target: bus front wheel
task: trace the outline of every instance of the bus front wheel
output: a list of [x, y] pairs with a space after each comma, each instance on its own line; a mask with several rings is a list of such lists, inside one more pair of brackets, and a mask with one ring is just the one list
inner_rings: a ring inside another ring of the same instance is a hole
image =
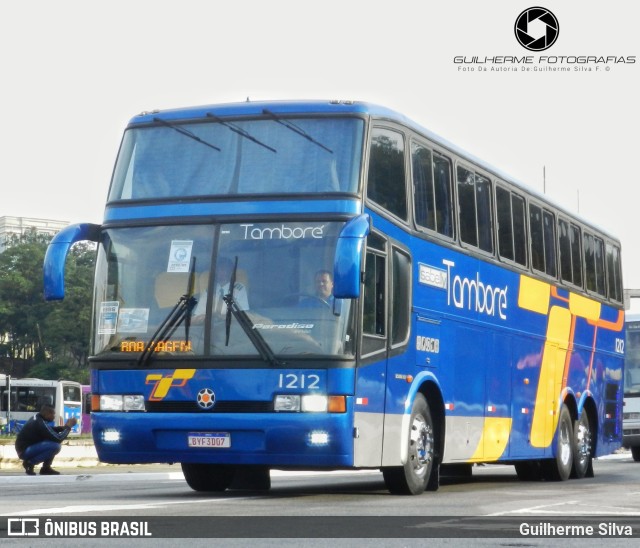
[[225, 491], [231, 484], [234, 479], [236, 470], [234, 466], [196, 463], [182, 463], [181, 465], [184, 476], [187, 483], [193, 490], [205, 492], [218, 492]]
[[385, 483], [390, 492], [394, 494], [408, 494], [415, 495], [423, 493], [430, 482], [430, 477], [434, 470], [435, 440], [433, 423], [429, 407], [423, 395], [418, 393], [414, 401], [410, 418], [409, 436], [405, 442], [408, 446], [408, 456], [407, 461], [403, 466], [382, 468]]

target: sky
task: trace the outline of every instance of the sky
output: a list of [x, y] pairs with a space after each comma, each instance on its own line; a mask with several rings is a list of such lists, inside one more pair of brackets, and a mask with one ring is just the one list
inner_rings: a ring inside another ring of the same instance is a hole
[[[0, 7], [1, 104], [0, 215], [46, 218], [75, 222], [101, 222], [115, 156], [127, 121], [142, 111], [247, 100], [290, 99], [343, 99], [367, 101], [391, 107], [622, 239], [624, 287], [640, 289], [640, 250], [635, 222], [638, 218], [638, 174], [640, 59], [640, 3], [635, 0], [592, 1], [546, 0], [532, 2], [516, 0], [454, 1], [400, 0], [390, 3], [371, 0], [326, 0], [317, 3], [292, 0], [116, 0], [88, 2], [84, 0], [1, 2]], [[541, 5], [555, 14], [560, 29], [556, 42], [546, 51], [530, 52], [517, 42], [513, 27], [521, 11]], [[522, 70], [522, 63], [496, 62], [495, 57], [532, 57], [530, 68], [570, 67], [570, 72]], [[633, 59], [637, 62], [577, 63], [578, 57]], [[456, 63], [456, 58], [490, 60], [484, 63]], [[514, 66], [516, 71], [489, 70]]]

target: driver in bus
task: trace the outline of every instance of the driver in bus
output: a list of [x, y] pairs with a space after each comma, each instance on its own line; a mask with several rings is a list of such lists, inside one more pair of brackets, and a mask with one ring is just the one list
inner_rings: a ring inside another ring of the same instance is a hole
[[331, 272], [325, 269], [317, 270], [314, 276], [314, 285], [315, 291], [313, 297], [309, 296], [301, 301], [301, 306], [306, 307], [316, 307], [325, 306], [332, 307], [335, 299], [333, 295], [333, 277]]
[[55, 410], [51, 405], [45, 404], [37, 414], [27, 421], [20, 431], [15, 442], [15, 448], [19, 458], [23, 461], [23, 466], [27, 475], [35, 475], [34, 466], [41, 463], [40, 475], [59, 475], [58, 471], [54, 470], [51, 466], [54, 458], [61, 450], [61, 442], [66, 438], [77, 423], [77, 419], [73, 417], [69, 418], [64, 426], [55, 427], [50, 424], [55, 418]]

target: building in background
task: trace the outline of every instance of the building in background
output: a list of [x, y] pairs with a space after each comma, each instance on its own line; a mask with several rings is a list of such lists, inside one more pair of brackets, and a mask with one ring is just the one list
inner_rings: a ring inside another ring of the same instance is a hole
[[52, 236], [69, 224], [67, 221], [24, 217], [2, 216], [0, 219], [0, 252], [4, 251], [8, 239], [15, 235], [22, 235], [34, 229], [38, 234], [47, 234]]

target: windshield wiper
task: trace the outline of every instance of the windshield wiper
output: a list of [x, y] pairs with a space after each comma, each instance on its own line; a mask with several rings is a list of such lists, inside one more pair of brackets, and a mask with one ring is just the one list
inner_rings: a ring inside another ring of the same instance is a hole
[[228, 128], [232, 131], [253, 142], [277, 154], [277, 150], [262, 142], [250, 134], [245, 130], [235, 124], [226, 121], [216, 115], [212, 113], [206, 113], [206, 116], [211, 118], [222, 125]]
[[197, 302], [194, 296], [196, 256], [192, 257], [186, 293], [180, 297], [177, 303], [161, 323], [146, 345], [138, 360], [138, 367], [144, 367], [153, 353], [154, 353], [158, 343], [169, 340], [181, 323], [185, 320], [185, 338], [188, 343], [192, 311]]
[[234, 291], [238, 261], [238, 257], [236, 255], [234, 267], [229, 284], [229, 292], [222, 297], [227, 306], [226, 319], [226, 337], [225, 346], [229, 345], [231, 321], [232, 316], [234, 317], [262, 358], [272, 366], [277, 366], [281, 365], [270, 347], [259, 332], [255, 328], [254, 324], [246, 313], [238, 307], [233, 295]]
[[267, 109], [263, 109], [263, 113], [268, 115], [276, 122], [282, 125], [323, 149], [333, 155], [333, 151], [329, 148], [315, 139], [305, 131], [301, 128], [292, 122], [284, 119], [280, 118], [272, 112]]
[[192, 132], [178, 125], [173, 124], [163, 119], [154, 116], [154, 121], [159, 123], [174, 130], [175, 131], [192, 139], [219, 152], [221, 152], [220, 148], [202, 139], [196, 135]]

